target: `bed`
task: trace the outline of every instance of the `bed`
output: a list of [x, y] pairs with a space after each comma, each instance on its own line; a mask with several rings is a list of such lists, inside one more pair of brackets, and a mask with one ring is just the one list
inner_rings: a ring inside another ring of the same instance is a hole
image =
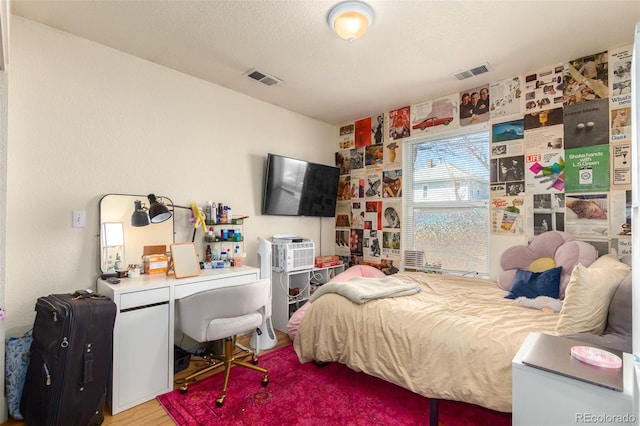
[[[564, 331], [593, 331], [574, 326], [575, 312], [564, 312], [565, 306], [555, 309], [523, 302], [561, 300], [547, 297], [506, 299], [506, 295], [515, 289], [500, 288], [497, 283], [481, 279], [419, 272], [400, 272], [392, 276], [403, 282], [419, 287], [420, 291], [412, 295], [376, 298], [365, 303], [357, 303], [339, 294], [329, 292], [307, 304], [292, 318], [294, 347], [301, 362], [340, 362], [352, 368], [394, 383], [429, 398], [455, 400], [475, 404], [502, 412], [511, 412], [511, 361], [530, 332], [557, 334], [560, 322], [567, 326]], [[619, 284], [631, 269], [611, 256], [596, 266], [594, 251], [564, 261], [580, 264], [583, 275], [597, 270], [612, 278], [605, 292], [597, 296], [607, 307], [600, 334], [605, 329], [608, 305]], [[585, 286], [573, 285], [574, 273], [567, 274], [565, 305], [570, 306], [569, 299], [586, 299], [577, 289], [584, 291]], [[347, 281], [355, 275], [360, 276], [366, 273], [376, 280], [374, 268], [359, 266], [348, 270], [335, 278], [339, 281]], [[612, 264], [618, 271], [611, 276]], [[534, 273], [540, 277], [547, 271]], [[558, 293], [561, 284], [557, 281], [556, 288]], [[563, 269], [574, 268], [569, 263]]]

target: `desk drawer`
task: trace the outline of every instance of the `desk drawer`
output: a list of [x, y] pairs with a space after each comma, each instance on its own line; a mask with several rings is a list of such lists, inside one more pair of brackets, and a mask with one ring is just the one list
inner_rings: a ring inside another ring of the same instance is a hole
[[174, 296], [176, 300], [208, 289], [219, 287], [224, 287], [249, 283], [260, 280], [258, 271], [252, 272], [244, 274], [215, 278], [213, 277], [209, 280], [186, 284], [175, 285], [174, 290]]
[[170, 289], [167, 287], [140, 291], [120, 295], [120, 305], [119, 307], [121, 311], [127, 309], [139, 307], [147, 305], [151, 305], [164, 302], [168, 302], [170, 299]]

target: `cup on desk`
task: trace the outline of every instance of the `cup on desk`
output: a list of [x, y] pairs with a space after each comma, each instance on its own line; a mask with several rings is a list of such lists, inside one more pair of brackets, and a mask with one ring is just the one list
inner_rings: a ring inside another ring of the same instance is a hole
[[234, 267], [238, 267], [243, 266], [246, 262], [246, 253], [236, 253], [234, 256]]

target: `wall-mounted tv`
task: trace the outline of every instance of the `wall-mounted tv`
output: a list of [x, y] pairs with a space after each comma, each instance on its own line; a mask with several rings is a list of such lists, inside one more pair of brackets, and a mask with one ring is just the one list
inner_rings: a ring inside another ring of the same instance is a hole
[[331, 166], [309, 162], [269, 153], [267, 159], [263, 191], [262, 214], [269, 215], [304, 216], [334, 217], [335, 213], [339, 176], [339, 168]]

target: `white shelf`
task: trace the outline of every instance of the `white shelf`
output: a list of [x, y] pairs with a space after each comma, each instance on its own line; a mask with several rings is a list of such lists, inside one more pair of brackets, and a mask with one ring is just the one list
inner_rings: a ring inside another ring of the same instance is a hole
[[[345, 266], [341, 264], [319, 268], [312, 268], [296, 271], [287, 272], [285, 271], [272, 271], [272, 320], [274, 328], [287, 333], [287, 324], [292, 314], [307, 302], [312, 292], [313, 283], [318, 284], [324, 284], [340, 273], [344, 271]], [[292, 296], [288, 290], [298, 288], [298, 294]]]

